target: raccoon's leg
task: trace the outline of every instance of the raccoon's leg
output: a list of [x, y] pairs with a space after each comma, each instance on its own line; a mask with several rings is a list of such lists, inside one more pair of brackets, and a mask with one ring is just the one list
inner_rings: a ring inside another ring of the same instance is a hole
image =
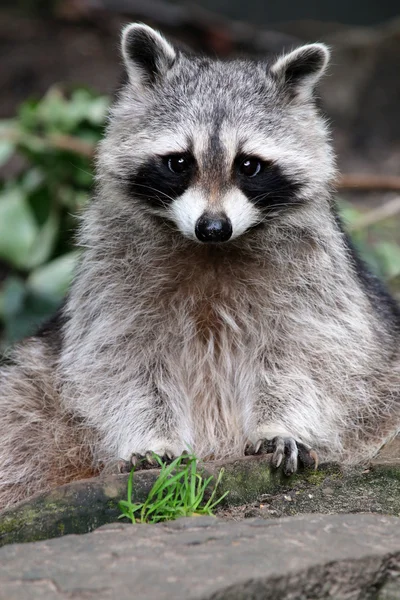
[[17, 350], [10, 364], [0, 367], [0, 510], [37, 492], [43, 492], [72, 480], [92, 476], [98, 471], [93, 464], [92, 448], [94, 444], [94, 436], [62, 408], [55, 382], [55, 367], [57, 350], [44, 338], [31, 338]]
[[[122, 385], [119, 381], [119, 389], [124, 391], [116, 397], [112, 390], [118, 389], [118, 380], [114, 382], [111, 375], [109, 380], [110, 390], [108, 394], [102, 394], [91, 399], [91, 421], [100, 435], [99, 456], [104, 460], [107, 470], [129, 472], [133, 467], [137, 470], [156, 467], [158, 463], [153, 454], [157, 454], [166, 463], [181, 455], [192, 446], [192, 437], [189, 419], [184, 405], [172, 395], [172, 399], [164, 393], [153, 379], [149, 383], [147, 378], [134, 378], [129, 370], [126, 374], [127, 385]], [[79, 397], [85, 399], [85, 392], [80, 390]], [[90, 389], [86, 395], [90, 397]]]
[[[97, 454], [102, 461], [107, 472], [111, 473], [120, 472], [129, 472], [132, 468], [139, 469], [154, 468], [158, 463], [154, 458], [154, 454], [158, 455], [165, 463], [179, 456], [190, 447], [191, 441], [187, 432], [187, 428], [180, 423], [180, 416], [168, 402], [161, 401], [159, 397], [144, 393], [145, 389], [141, 384], [131, 381], [125, 397], [116, 401], [112, 391], [107, 395], [91, 398], [91, 407], [97, 408], [96, 412], [91, 409], [91, 421], [99, 436], [99, 443], [97, 447]], [[85, 394], [80, 390], [80, 398], [85, 398]], [[86, 420], [86, 414], [90, 411], [86, 411], [81, 417]], [[89, 397], [89, 389], [86, 396]], [[77, 406], [78, 412], [81, 407]]]
[[[130, 450], [128, 451], [121, 449], [119, 455], [119, 459], [117, 463], [117, 470], [120, 472], [129, 472], [133, 467], [135, 470], [156, 468], [159, 464], [154, 455], [156, 454], [164, 463], [169, 463], [176, 458], [187, 453], [187, 448], [184, 443], [177, 440], [175, 432], [162, 430], [156, 427], [149, 427], [146, 432], [146, 440], [138, 440], [136, 435], [129, 443], [123, 445]], [[156, 419], [164, 423], [168, 421], [164, 414], [164, 419], [160, 418]], [[171, 441], [173, 437], [176, 441]]]

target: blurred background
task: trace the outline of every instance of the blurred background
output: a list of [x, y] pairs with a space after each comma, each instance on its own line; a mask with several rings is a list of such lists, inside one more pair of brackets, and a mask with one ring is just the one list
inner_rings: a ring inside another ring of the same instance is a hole
[[92, 164], [96, 143], [101, 136], [109, 103], [121, 80], [122, 70], [118, 49], [120, 28], [129, 21], [142, 21], [159, 29], [177, 43], [222, 58], [242, 54], [261, 57], [291, 49], [304, 42], [325, 41], [333, 48], [332, 66], [320, 89], [321, 106], [331, 123], [341, 176], [338, 182], [338, 197], [342, 212], [356, 244], [375, 272], [384, 277], [394, 294], [400, 293], [400, 11], [398, 0], [352, 0], [325, 1], [201, 0], [195, 2], [161, 0], [2, 0], [0, 11], [0, 42], [2, 59], [0, 69], [0, 351], [4, 352], [11, 343], [27, 335], [54, 312], [61, 303], [69, 285], [78, 254], [72, 245], [79, 212], [91, 196], [92, 184]]

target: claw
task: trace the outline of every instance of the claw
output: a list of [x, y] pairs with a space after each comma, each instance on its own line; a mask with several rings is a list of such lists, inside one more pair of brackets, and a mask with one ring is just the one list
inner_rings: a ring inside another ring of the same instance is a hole
[[309, 454], [310, 456], [314, 461], [314, 469], [317, 470], [319, 463], [319, 459], [317, 454], [314, 450], [310, 450]]
[[278, 469], [282, 464], [284, 473], [289, 476], [297, 472], [299, 464], [307, 467], [314, 466], [316, 470], [318, 463], [318, 458], [316, 452], [310, 449], [300, 442], [296, 442], [295, 438], [277, 436], [272, 439], [260, 439], [254, 444], [249, 442], [245, 448], [245, 455], [251, 455], [263, 453], [272, 453], [271, 465]]
[[153, 452], [149, 451], [145, 453], [145, 459], [149, 465], [154, 466], [155, 466], [158, 464], [157, 460], [156, 460]]
[[257, 454], [261, 453], [264, 440], [263, 439], [259, 439], [254, 444], [249, 441], [247, 443], [245, 447], [245, 451], [244, 452], [246, 456], [256, 455]]
[[256, 454], [255, 449], [254, 451], [255, 446], [251, 442], [247, 442], [245, 446], [244, 451], [245, 456]]
[[136, 454], [132, 454], [130, 458], [130, 462], [132, 466], [132, 467], [137, 468], [142, 462], [144, 457], [142, 455]]
[[254, 447], [254, 454], [258, 454], [262, 445], [262, 439], [261, 439], [257, 441]]
[[[136, 470], [142, 469], [146, 469], [159, 468], [160, 466], [159, 462], [156, 458], [154, 451], [147, 451], [143, 454], [137, 453], [132, 453], [129, 461], [121, 460], [119, 461], [118, 466], [119, 472], [125, 473], [128, 472], [128, 474], [133, 467]], [[160, 456], [162, 462], [167, 464], [172, 462], [175, 457], [174, 453], [170, 450], [166, 450], [162, 456]], [[184, 452], [182, 456], [186, 455], [188, 454]]]
[[290, 438], [284, 442], [285, 446], [285, 454], [287, 457], [285, 463], [284, 469], [284, 473], [289, 476], [296, 472], [298, 467], [298, 446], [293, 439]]
[[280, 466], [283, 460], [285, 452], [285, 442], [283, 438], [281, 437], [277, 437], [272, 440], [272, 442], [275, 447], [272, 459], [272, 465], [277, 468]]
[[118, 473], [129, 473], [132, 467], [131, 466], [130, 462], [122, 459], [118, 461], [117, 466]]

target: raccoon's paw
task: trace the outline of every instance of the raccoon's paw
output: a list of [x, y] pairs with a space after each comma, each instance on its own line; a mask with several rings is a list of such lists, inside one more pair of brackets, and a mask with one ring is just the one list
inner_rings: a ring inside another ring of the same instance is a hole
[[316, 469], [318, 465], [318, 458], [316, 452], [303, 444], [290, 437], [285, 437], [277, 436], [271, 439], [261, 438], [254, 444], [249, 443], [246, 447], [245, 452], [246, 455], [262, 454], [263, 453], [273, 454], [271, 463], [273, 467], [278, 468], [282, 465], [284, 473], [289, 476], [297, 472], [299, 465], [306, 467], [312, 466]]
[[[156, 453], [152, 451], [148, 451], [143, 454], [133, 452], [128, 461], [121, 459], [118, 463], [118, 467], [119, 473], [129, 473], [134, 467], [135, 471], [140, 470], [153, 469], [159, 467], [160, 465], [155, 455]], [[167, 450], [161, 455], [157, 454], [157, 455], [163, 464], [170, 464], [177, 456], [171, 450]], [[184, 459], [188, 456], [187, 452], [183, 452], [180, 456]]]

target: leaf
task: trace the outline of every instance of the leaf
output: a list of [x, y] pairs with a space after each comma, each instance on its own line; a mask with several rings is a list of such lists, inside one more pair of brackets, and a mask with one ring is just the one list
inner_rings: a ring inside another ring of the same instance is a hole
[[60, 219], [58, 211], [53, 209], [44, 225], [41, 228], [32, 245], [30, 256], [25, 263], [28, 268], [34, 268], [44, 263], [49, 259], [55, 245], [57, 237]]
[[65, 295], [71, 283], [78, 259], [79, 255], [79, 251], [72, 251], [34, 270], [29, 276], [27, 280], [27, 286], [30, 291], [38, 295], [46, 297], [54, 301], [60, 301]]
[[27, 200], [37, 223], [39, 227], [43, 227], [51, 215], [51, 212], [55, 210], [54, 194], [51, 194], [50, 189], [45, 184], [32, 189], [27, 195]]
[[343, 200], [341, 200], [338, 205], [341, 218], [342, 218], [345, 225], [351, 224], [359, 219], [363, 213], [357, 209], [351, 204]]
[[8, 314], [5, 320], [5, 340], [6, 344], [11, 344], [18, 340], [30, 335], [34, 334], [38, 327], [52, 315], [53, 315], [59, 306], [59, 301], [56, 302], [49, 299], [31, 294], [24, 283], [24, 292], [21, 287], [20, 297], [16, 297], [9, 299], [13, 302], [12, 307], [12, 314]]
[[7, 162], [15, 152], [15, 143], [11, 141], [4, 139], [0, 139], [0, 166], [1, 166], [7, 163]]
[[24, 194], [22, 190], [13, 185], [4, 189], [0, 196], [0, 258], [19, 268], [26, 268], [29, 261], [31, 250], [39, 230], [31, 210]]
[[52, 86], [37, 106], [37, 116], [40, 123], [49, 131], [57, 130], [62, 131], [67, 131], [75, 125], [74, 121], [71, 125], [68, 110], [68, 104], [59, 88]]
[[400, 273], [400, 247], [396, 244], [392, 242], [387, 242], [383, 241], [376, 245], [376, 253], [382, 264], [383, 271], [386, 278], [392, 278], [396, 276]]
[[32, 130], [36, 128], [38, 124], [38, 119], [37, 108], [39, 104], [39, 101], [35, 99], [31, 99], [22, 103], [19, 108], [18, 113], [18, 121], [21, 127], [26, 130]]
[[3, 284], [0, 289], [0, 317], [4, 320], [11, 318], [14, 315], [21, 311], [26, 293], [24, 282], [20, 277], [10, 275]]
[[69, 210], [74, 212], [79, 211], [87, 204], [88, 200], [88, 193], [84, 191], [78, 191], [74, 188], [70, 186], [60, 186], [58, 190], [58, 199], [59, 203], [68, 208]]
[[21, 185], [25, 191], [25, 192], [29, 194], [35, 191], [45, 183], [45, 173], [39, 168], [32, 167], [24, 175], [21, 181]]
[[109, 108], [110, 100], [107, 96], [101, 96], [91, 101], [90, 111], [87, 118], [93, 125], [97, 125], [102, 126], [105, 122]]

